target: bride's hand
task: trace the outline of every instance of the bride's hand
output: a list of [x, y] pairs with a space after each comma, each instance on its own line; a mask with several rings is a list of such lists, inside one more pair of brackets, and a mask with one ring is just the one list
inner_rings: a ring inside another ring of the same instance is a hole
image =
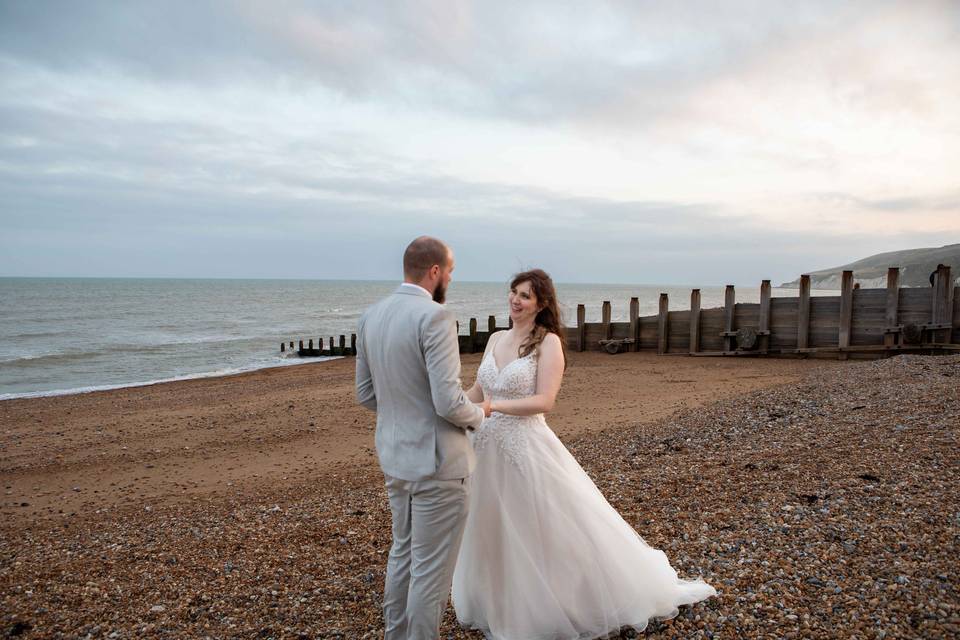
[[485, 418], [489, 418], [491, 414], [491, 401], [489, 397], [485, 397], [480, 405], [484, 412]]

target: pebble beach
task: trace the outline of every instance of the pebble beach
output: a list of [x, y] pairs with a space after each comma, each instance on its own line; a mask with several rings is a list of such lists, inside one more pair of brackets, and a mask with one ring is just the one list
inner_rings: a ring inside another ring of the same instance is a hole
[[[11, 637], [170, 638], [373, 638], [382, 636], [380, 606], [391, 523], [381, 476], [371, 452], [373, 416], [351, 404], [352, 378], [349, 360], [54, 399], [0, 402], [3, 431], [0, 465], [5, 491], [0, 558], [0, 634]], [[901, 356], [873, 361], [744, 360], [574, 353], [556, 414], [548, 420], [611, 503], [650, 545], [664, 550], [681, 577], [704, 577], [720, 594], [649, 626], [643, 638], [950, 638], [960, 636], [960, 597], [957, 574], [960, 539], [960, 357]], [[459, 628], [450, 608], [441, 629], [443, 638], [480, 638]], [[479, 358], [464, 356], [465, 383], [473, 377]]]

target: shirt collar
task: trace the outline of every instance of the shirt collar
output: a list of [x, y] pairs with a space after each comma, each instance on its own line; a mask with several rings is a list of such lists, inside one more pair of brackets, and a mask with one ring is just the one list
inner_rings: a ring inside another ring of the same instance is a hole
[[411, 289], [415, 291], [421, 292], [431, 298], [432, 298], [432, 294], [428, 291], [419, 285], [407, 282], [403, 282], [400, 286], [403, 288], [407, 288]]

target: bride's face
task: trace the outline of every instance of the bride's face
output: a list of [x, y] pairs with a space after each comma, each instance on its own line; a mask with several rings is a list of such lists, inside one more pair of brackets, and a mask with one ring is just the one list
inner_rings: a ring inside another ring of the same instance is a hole
[[536, 296], [529, 281], [525, 281], [520, 283], [515, 287], [511, 289], [508, 297], [510, 309], [510, 316], [515, 324], [528, 322], [534, 319], [539, 310], [538, 301]]

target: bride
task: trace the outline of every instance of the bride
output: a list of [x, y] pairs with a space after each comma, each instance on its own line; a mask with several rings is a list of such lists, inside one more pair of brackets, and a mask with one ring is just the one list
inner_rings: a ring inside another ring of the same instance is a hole
[[478, 461], [472, 480], [467, 521], [453, 579], [452, 595], [458, 622], [497, 640], [581, 640], [604, 636], [628, 625], [642, 631], [650, 619], [676, 616], [679, 605], [694, 603], [716, 594], [715, 589], [701, 580], [680, 580], [663, 552], [649, 546], [609, 503], [543, 419], [553, 407], [566, 364], [558, 302], [551, 278], [539, 269], [518, 274], [511, 283], [509, 298], [512, 329], [492, 334], [478, 370], [477, 381], [467, 394], [475, 403], [490, 399], [492, 412], [472, 438]]

